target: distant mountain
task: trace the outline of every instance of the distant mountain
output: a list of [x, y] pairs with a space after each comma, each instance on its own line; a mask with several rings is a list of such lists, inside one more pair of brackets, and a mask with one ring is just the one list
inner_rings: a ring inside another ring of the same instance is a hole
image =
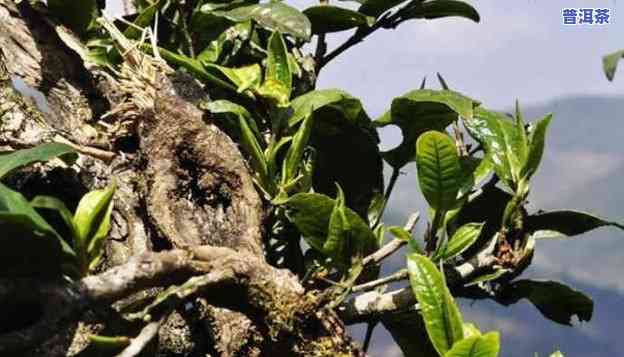
[[[606, 228], [567, 240], [538, 241], [534, 265], [528, 272], [527, 277], [562, 281], [594, 297], [595, 309], [593, 320], [579, 327], [561, 326], [547, 320], [528, 302], [522, 302], [507, 308], [491, 302], [462, 303], [462, 309], [468, 320], [475, 320], [484, 330], [497, 329], [502, 331], [503, 357], [530, 357], [535, 351], [544, 356], [559, 348], [569, 356], [597, 357], [622, 355], [624, 344], [619, 332], [624, 329], [624, 280], [621, 275], [624, 268], [624, 232]], [[566, 97], [543, 104], [522, 108], [526, 118], [532, 121], [550, 113], [555, 115], [548, 134], [546, 152], [542, 166], [533, 181], [530, 208], [539, 209], [572, 208], [592, 212], [615, 220], [624, 221], [624, 97]], [[419, 210], [424, 214], [426, 207], [419, 194], [415, 166], [410, 164], [398, 183], [384, 221], [393, 224], [401, 224], [412, 211]], [[384, 331], [377, 331], [372, 346], [374, 356], [400, 356], [400, 351], [393, 348], [390, 336]], [[388, 272], [398, 269], [404, 261], [401, 257], [395, 257], [383, 269]]]

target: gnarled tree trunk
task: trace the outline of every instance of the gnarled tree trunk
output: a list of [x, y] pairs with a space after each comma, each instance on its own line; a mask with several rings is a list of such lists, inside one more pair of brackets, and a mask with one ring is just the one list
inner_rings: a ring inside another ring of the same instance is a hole
[[[173, 73], [164, 64], [153, 66], [153, 82], [145, 82], [144, 92], [131, 94], [122, 84], [96, 68], [86, 68], [78, 55], [60, 40], [58, 27], [25, 1], [17, 5], [11, 0], [0, 0], [0, 146], [4, 151], [25, 148], [52, 141], [68, 143], [81, 153], [78, 162], [70, 167], [50, 164], [36, 166], [11, 178], [9, 184], [30, 196], [48, 192], [74, 205], [85, 192], [105, 185], [114, 179], [118, 187], [115, 195], [112, 230], [106, 244], [105, 258], [96, 274], [71, 283], [30, 278], [0, 278], [0, 307], [20, 309], [12, 321], [0, 322], [0, 355], [25, 355], [48, 356], [75, 355], [88, 352], [91, 334], [131, 336], [130, 344], [121, 351], [123, 356], [146, 355], [181, 356], [278, 356], [283, 355], [346, 356], [363, 354], [346, 333], [342, 322], [330, 309], [325, 309], [322, 298], [305, 292], [295, 275], [266, 263], [263, 246], [264, 208], [245, 162], [235, 143], [196, 106], [200, 100], [209, 100], [210, 88], [204, 88], [183, 73]], [[186, 284], [192, 287], [151, 312], [148, 321], [131, 322], [121, 318], [121, 311], [131, 304], [142, 304], [172, 284]], [[118, 124], [118, 116], [133, 117], [128, 135], [100, 136], [91, 125], [108, 112], [114, 113], [105, 119]], [[43, 107], [14, 90], [10, 78], [19, 78], [43, 94], [47, 102]], [[144, 97], [143, 106], [133, 101], [132, 95]]]

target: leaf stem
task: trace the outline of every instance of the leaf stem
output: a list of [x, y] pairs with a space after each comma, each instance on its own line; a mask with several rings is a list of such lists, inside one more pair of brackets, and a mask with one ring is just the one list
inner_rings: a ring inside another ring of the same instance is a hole
[[364, 292], [369, 291], [379, 286], [388, 284], [390, 283], [407, 279], [409, 275], [407, 269], [402, 269], [392, 274], [382, 278], [365, 283], [358, 285], [354, 286], [351, 290], [352, 293]]
[[377, 322], [371, 322], [369, 323], [368, 323], [364, 342], [363, 347], [363, 352], [366, 354], [370, 345], [370, 344], [374, 330], [377, 324]]
[[398, 24], [397, 22], [406, 10], [410, 8], [409, 4], [408, 4], [391, 15], [387, 14], [382, 16], [375, 24], [369, 27], [363, 26], [358, 27], [354, 35], [353, 35], [344, 43], [332, 51], [326, 56], [316, 63], [316, 70], [317, 76], [322, 68], [338, 56], [353, 46], [361, 42], [372, 33], [381, 28], [393, 28]]
[[384, 212], [386, 208], [391, 194], [399, 177], [400, 173], [400, 169], [396, 168], [393, 168], [392, 174], [387, 188], [386, 189], [381, 209], [372, 227], [374, 230], [380, 222]]

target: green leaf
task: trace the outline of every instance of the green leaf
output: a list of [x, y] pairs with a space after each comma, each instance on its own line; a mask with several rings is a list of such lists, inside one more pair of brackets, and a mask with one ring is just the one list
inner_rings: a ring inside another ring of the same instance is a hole
[[330, 89], [310, 92], [294, 99], [291, 103], [294, 112], [288, 123], [291, 128], [306, 116], [312, 113], [314, 125], [310, 139], [310, 145], [315, 149], [316, 157], [313, 184], [315, 191], [335, 196], [337, 183], [344, 188], [348, 206], [356, 211], [362, 217], [367, 217], [367, 210], [376, 194], [383, 192], [383, 165], [378, 145], [379, 141], [378, 135], [363, 107], [359, 100], [342, 91]]
[[624, 57], [624, 49], [616, 52], [609, 54], [603, 57], [603, 69], [605, 74], [609, 81], [612, 81], [614, 78], [618, 63], [621, 58]]
[[286, 89], [287, 94], [286, 95], [289, 100], [292, 89], [292, 75], [289, 64], [287, 47], [282, 36], [278, 31], [273, 33], [269, 39], [268, 50], [268, 54], [266, 68], [265, 80], [273, 80], [282, 83]]
[[358, 10], [361, 13], [367, 15], [372, 16], [376, 18], [378, 17], [388, 10], [408, 0], [368, 0], [363, 2], [363, 3]]
[[417, 241], [411, 236], [410, 232], [406, 231], [403, 227], [396, 226], [392, 226], [387, 229], [395, 238], [402, 240], [408, 243], [410, 248], [412, 252], [415, 252], [421, 254], [425, 254], [424, 251]]
[[350, 244], [358, 244], [351, 241], [358, 238], [351, 236], [351, 227], [346, 215], [346, 208], [344, 194], [341, 188], [338, 186], [338, 194], [332, 212], [330, 216], [327, 239], [324, 243], [323, 248], [324, 253], [332, 258], [335, 263], [347, 268], [350, 266], [351, 260], [350, 253], [357, 253], [357, 251], [349, 252]]
[[242, 22], [252, 19], [262, 27], [271, 30], [292, 35], [301, 39], [308, 41], [311, 35], [311, 24], [308, 18], [297, 9], [282, 2], [275, 1], [275, 2], [238, 7], [231, 10], [221, 11], [223, 10], [214, 11], [214, 14], [224, 17], [234, 22]]
[[[353, 257], [357, 255], [363, 256], [372, 253], [377, 247], [375, 234], [358, 214], [344, 205], [344, 196], [340, 196], [336, 201], [324, 195], [316, 193], [299, 193], [292, 196], [285, 204], [288, 218], [298, 229], [311, 247], [334, 258], [338, 258], [338, 263], [348, 264], [348, 260], [341, 257]], [[344, 239], [342, 232], [348, 231], [348, 238]]]
[[474, 278], [468, 283], [463, 286], [468, 287], [473, 286], [475, 285], [486, 282], [495, 280], [499, 278], [503, 275], [510, 271], [511, 270], [503, 269], [498, 269], [494, 271], [494, 272], [481, 275], [478, 276]]
[[95, 21], [99, 15], [99, 11], [96, 0], [47, 0], [48, 7], [52, 14], [59, 18], [61, 22], [79, 35], [83, 35], [94, 25]]
[[389, 151], [383, 153], [384, 159], [393, 167], [399, 169], [409, 162], [415, 160], [415, 144], [419, 136], [425, 132], [431, 130], [442, 131], [460, 116], [469, 119], [473, 117], [474, 108], [480, 103], [453, 91], [445, 90], [440, 91], [423, 89], [412, 91], [400, 97], [395, 98], [392, 102], [391, 109], [373, 123], [378, 127], [384, 127], [388, 125], [397, 125], [402, 132], [403, 140], [401, 144]]
[[73, 220], [77, 232], [74, 248], [78, 256], [81, 274], [86, 275], [98, 262], [103, 252], [101, 248], [110, 228], [110, 217], [113, 205], [113, 196], [117, 186], [113, 184], [104, 189], [91, 191], [81, 198], [75, 213]]
[[0, 276], [22, 276], [34, 274], [41, 275], [52, 275], [60, 273], [63, 259], [73, 257], [73, 252], [69, 246], [47, 222], [34, 210], [26, 199], [19, 193], [12, 190], [0, 183], [0, 237], [0, 243], [5, 248], [0, 250]]
[[416, 145], [417, 149], [416, 160], [417, 160], [418, 176], [420, 188], [426, 200], [433, 209], [440, 211], [446, 211], [452, 208], [455, 204], [461, 178], [461, 170], [456, 147], [454, 142], [447, 134], [434, 131], [429, 131], [419, 137]]
[[411, 234], [402, 227], [398, 226], [390, 226], [392, 227], [388, 227], [388, 231], [395, 237], [406, 242], [409, 242], [412, 238]]
[[446, 260], [451, 259], [461, 254], [473, 244], [475, 243], [481, 233], [484, 224], [474, 223], [469, 223], [464, 225], [457, 230], [439, 255], [432, 258], [434, 260]]
[[486, 178], [490, 175], [493, 168], [493, 164], [489, 157], [483, 157], [485, 158], [465, 157], [460, 158], [461, 172], [462, 170], [461, 186], [458, 194], [458, 198], [465, 197]]
[[500, 294], [500, 302], [506, 305], [510, 305], [515, 303], [524, 298], [530, 300], [542, 314], [547, 318], [563, 325], [571, 325], [571, 320], [574, 315], [578, 316], [579, 321], [590, 321], [593, 313], [593, 302], [591, 298], [586, 295], [563, 284], [552, 281], [544, 281], [518, 280], [506, 286]]
[[[171, 51], [159, 47], [158, 51], [162, 58], [170, 64], [183, 68], [200, 80], [206, 82], [210, 83], [227, 90], [237, 91], [237, 88], [232, 86], [230, 83], [219, 78], [215, 75], [207, 71], [204, 65], [199, 60], [175, 53]], [[143, 45], [139, 48], [149, 53], [153, 53], [152, 45]]]
[[456, 229], [466, 224], [474, 222], [485, 222], [480, 235], [476, 242], [462, 254], [467, 257], [472, 256], [480, 251], [491, 242], [492, 237], [500, 230], [502, 224], [502, 220], [506, 206], [513, 196], [499, 188], [495, 186], [488, 186], [486, 185], [478, 195], [465, 203], [461, 209], [447, 226], [447, 231], [449, 236], [453, 236]]
[[443, 357], [497, 357], [500, 350], [500, 338], [498, 332], [491, 332], [484, 335], [469, 337], [455, 343], [451, 349]]
[[342, 90], [336, 89], [326, 89], [322, 90], [315, 90], [302, 95], [296, 98], [291, 101], [291, 106], [293, 110], [293, 114], [289, 119], [288, 123], [290, 127], [294, 126], [306, 117], [315, 111], [328, 105], [335, 104], [341, 107], [348, 107], [360, 102], [358, 100]]
[[554, 232], [566, 236], [576, 236], [600, 227], [611, 226], [624, 230], [624, 225], [618, 222], [608, 221], [593, 215], [584, 212], [569, 210], [544, 212], [529, 216], [527, 220], [527, 230], [531, 232], [539, 232], [543, 231]]
[[546, 132], [552, 118], [552, 114], [550, 114], [532, 126], [530, 138], [529, 139], [530, 145], [527, 159], [520, 176], [529, 179], [537, 170], [541, 161], [544, 149]]
[[461, 17], [469, 19], [476, 22], [480, 22], [480, 16], [476, 9], [469, 4], [461, 1], [451, 0], [434, 0], [423, 2], [417, 6], [414, 7], [403, 16], [402, 19], [434, 19], [446, 17]]
[[[125, 37], [132, 39], [139, 39], [142, 33], [142, 29], [150, 26], [151, 25], [156, 14], [160, 9], [160, 8], [164, 6], [166, 1], [162, 0], [157, 0], [145, 8], [141, 10], [136, 18], [133, 22], [133, 26], [129, 26], [125, 29], [123, 33]], [[75, 1], [80, 2], [81, 0]]]
[[259, 86], [262, 79], [262, 69], [259, 64], [254, 64], [237, 68], [230, 68], [207, 63], [206, 67], [211, 68], [215, 68], [225, 75], [232, 83], [236, 85], [238, 94], [250, 89], [255, 88]]
[[426, 257], [415, 253], [407, 256], [407, 266], [410, 277], [410, 284], [415, 295], [419, 303], [427, 332], [435, 349], [440, 355], [444, 355], [456, 342], [463, 339], [463, 322], [461, 314], [450, 293], [446, 285], [443, 274], [438, 270], [433, 262]]
[[465, 125], [472, 137], [476, 139], [485, 149], [488, 156], [494, 165], [494, 169], [497, 175], [514, 191], [520, 179], [521, 171], [527, 160], [527, 151], [525, 148], [526, 143], [524, 140], [524, 129], [520, 130], [515, 124], [504, 115], [481, 108], [477, 108], [475, 112], [474, 118], [463, 120]]
[[295, 178], [299, 167], [302, 163], [302, 161], [304, 150], [308, 143], [310, 135], [313, 125], [312, 116], [305, 119], [294, 136], [292, 143], [287, 153], [285, 160], [285, 169], [282, 173], [282, 181], [285, 185], [291, 180]]
[[312, 29], [312, 33], [316, 34], [338, 32], [347, 30], [361, 26], [373, 26], [375, 19], [358, 12], [343, 8], [330, 5], [321, 5], [308, 8], [302, 12], [310, 19]]
[[274, 100], [278, 107], [282, 107], [283, 108], [288, 107], [289, 103], [290, 93], [288, 88], [281, 82], [273, 79], [269, 79], [264, 82], [260, 87], [256, 88], [256, 93], [261, 96], [267, 98]]
[[18, 168], [38, 162], [43, 162], [48, 161], [56, 157], [64, 157], [66, 162], [70, 162], [74, 161], [76, 157], [75, 150], [67, 145], [59, 143], [46, 143], [30, 149], [19, 150], [8, 154], [4, 154], [0, 155], [0, 181], [14, 170]]
[[73, 221], [73, 216], [70, 210], [66, 206], [63, 201], [57, 198], [49, 196], [37, 196], [31, 200], [30, 205], [35, 208], [46, 209], [53, 210], [57, 212], [63, 220], [69, 229], [72, 235], [71, 239], [75, 239], [76, 235], [76, 228]]
[[260, 176], [263, 185], [268, 184], [268, 169], [266, 159], [260, 146], [255, 136], [251, 130], [245, 118], [239, 116], [239, 125], [241, 132], [241, 144], [250, 157], [251, 164], [253, 168]]
[[482, 335], [481, 331], [478, 328], [475, 324], [467, 322], [465, 322], [463, 326], [464, 338], [464, 339], [472, 337], [477, 337]]

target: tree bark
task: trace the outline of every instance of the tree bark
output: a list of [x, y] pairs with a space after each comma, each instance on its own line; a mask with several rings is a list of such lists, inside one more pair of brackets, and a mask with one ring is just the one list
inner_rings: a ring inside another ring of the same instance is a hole
[[[124, 86], [98, 68], [86, 68], [77, 54], [58, 37], [59, 26], [25, 1], [18, 5], [8, 0], [0, 0], [0, 148], [5, 152], [56, 140], [73, 145], [81, 154], [77, 163], [69, 167], [54, 163], [40, 164], [12, 176], [9, 184], [29, 197], [42, 193], [53, 194], [74, 207], [84, 193], [116, 181], [112, 227], [103, 262], [95, 274], [71, 283], [37, 278], [0, 280], [0, 303], [22, 306], [31, 321], [22, 321], [24, 326], [5, 321], [0, 324], [0, 355], [72, 356], [90, 350], [90, 334], [130, 336], [131, 340], [121, 356], [134, 356], [142, 352], [166, 356], [218, 355], [223, 356], [356, 356], [364, 354], [348, 335], [341, 320], [318, 295], [304, 291], [295, 274], [270, 266], [264, 258], [263, 239], [264, 205], [254, 187], [252, 177], [236, 144], [197, 107], [197, 100], [207, 100], [211, 88], [204, 88], [183, 73], [171, 73], [163, 63], [155, 67], [155, 82], [145, 84], [144, 105], [138, 105]], [[164, 304], [151, 310], [148, 323], [121, 318], [128, 306], [144, 306], [166, 288], [176, 285], [191, 286], [167, 297]], [[40, 107], [11, 87], [11, 78], [19, 78], [43, 94], [48, 104]], [[129, 124], [123, 132], [101, 134], [95, 129], [106, 112], [107, 122]]]

